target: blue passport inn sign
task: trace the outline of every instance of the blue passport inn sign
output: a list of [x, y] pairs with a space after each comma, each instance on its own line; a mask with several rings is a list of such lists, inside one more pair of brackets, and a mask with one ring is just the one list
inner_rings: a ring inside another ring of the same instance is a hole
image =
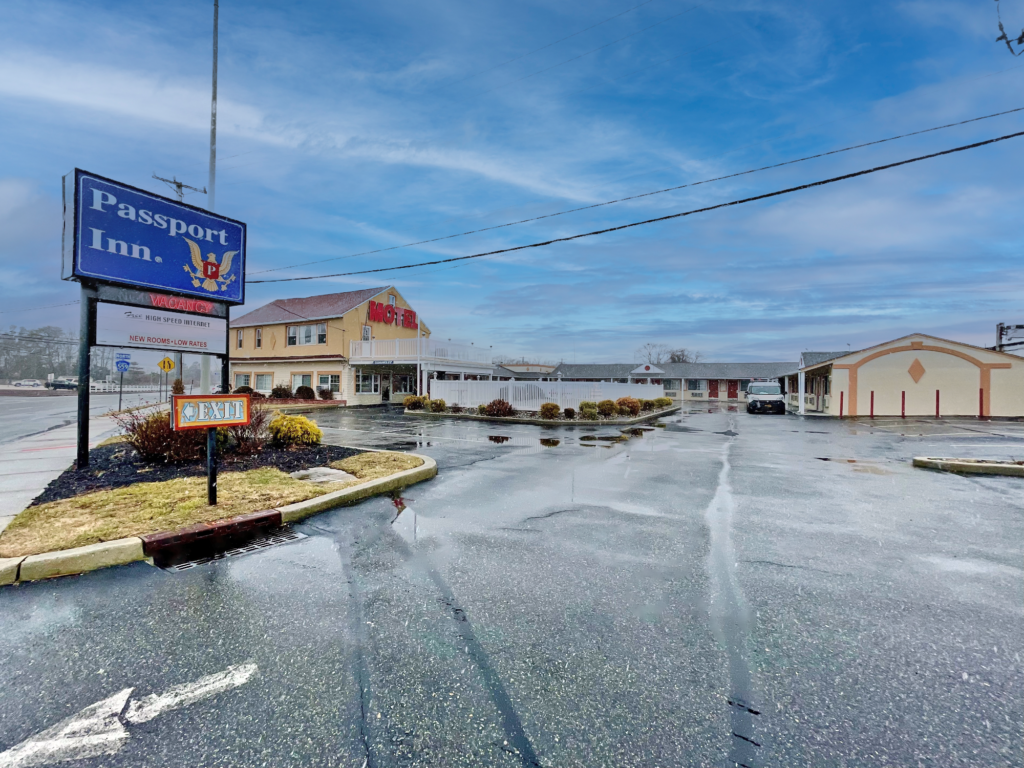
[[139, 287], [195, 296], [229, 304], [244, 304], [244, 276], [246, 245], [246, 224], [102, 177], [76, 169], [64, 179], [65, 210], [62, 279]]

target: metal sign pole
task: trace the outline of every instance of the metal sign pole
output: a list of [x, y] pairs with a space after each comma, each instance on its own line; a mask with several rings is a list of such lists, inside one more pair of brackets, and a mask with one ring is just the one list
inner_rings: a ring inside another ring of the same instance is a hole
[[80, 328], [77, 400], [77, 468], [82, 469], [89, 466], [89, 421], [91, 388], [90, 347], [95, 335], [96, 307], [96, 292], [93, 287], [83, 283], [81, 287], [80, 312]]
[[123, 385], [124, 372], [122, 371], [120, 374], [119, 397], [118, 411], [120, 412], [122, 409]]
[[208, 505], [217, 505], [217, 451], [216, 438], [217, 428], [207, 428], [207, 475]]

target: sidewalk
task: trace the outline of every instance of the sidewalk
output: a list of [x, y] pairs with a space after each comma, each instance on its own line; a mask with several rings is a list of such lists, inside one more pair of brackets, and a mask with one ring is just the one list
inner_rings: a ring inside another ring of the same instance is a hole
[[[0, 532], [53, 480], [57, 477], [75, 461], [77, 424], [69, 425], [0, 445]], [[119, 431], [110, 417], [101, 416], [90, 419], [90, 448]]]

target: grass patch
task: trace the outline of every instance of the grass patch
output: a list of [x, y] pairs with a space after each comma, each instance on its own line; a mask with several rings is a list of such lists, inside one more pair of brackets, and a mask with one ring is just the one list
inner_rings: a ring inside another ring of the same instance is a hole
[[398, 472], [418, 467], [423, 464], [422, 458], [399, 452], [390, 452], [375, 451], [364, 453], [331, 463], [330, 467], [348, 472], [364, 482], [389, 476]]
[[97, 444], [94, 448], [99, 448], [105, 446], [117, 444], [125, 442], [125, 435], [115, 435], [110, 437], [109, 437]]
[[197, 523], [208, 522], [314, 498], [337, 489], [296, 480], [278, 469], [261, 468], [243, 472], [229, 472], [218, 475], [218, 506], [207, 506], [206, 477], [179, 478], [155, 483], [137, 483], [131, 486], [96, 492], [31, 507], [19, 514], [0, 535], [0, 557], [15, 557], [72, 548], [127, 537], [172, 530]]

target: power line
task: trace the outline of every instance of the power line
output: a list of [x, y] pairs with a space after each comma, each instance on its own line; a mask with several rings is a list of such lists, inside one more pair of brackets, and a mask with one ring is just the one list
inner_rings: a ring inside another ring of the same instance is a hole
[[670, 220], [705, 212], [775, 197], [858, 177], [930, 159], [960, 152], [1023, 136], [1024, 131], [991, 139], [851, 173], [755, 196], [641, 221], [550, 240], [470, 255], [394, 267], [381, 268], [326, 275], [247, 281], [252, 284], [311, 280], [392, 271], [424, 266], [462, 261], [546, 246], [556, 243], [565, 242]]
[[76, 300], [76, 301], [65, 303], [64, 304], [50, 305], [19, 310], [6, 310], [0, 311], [0, 314], [28, 312], [33, 311], [79, 304], [80, 302]]
[[446, 84], [441, 85], [426, 93], [428, 94], [443, 90], [522, 59], [558, 44], [595, 28], [646, 5], [655, 0], [647, 0], [641, 3], [572, 34], [496, 65], [463, 78]]
[[842, 148], [762, 167], [658, 190], [625, 197], [590, 205], [454, 234], [385, 248], [253, 272], [248, 274], [262, 274], [307, 266], [366, 255], [370, 255], [485, 232], [619, 203], [674, 191], [686, 188], [751, 174], [857, 149], [958, 126], [1009, 114], [1024, 111], [1022, 107], [970, 119]]

